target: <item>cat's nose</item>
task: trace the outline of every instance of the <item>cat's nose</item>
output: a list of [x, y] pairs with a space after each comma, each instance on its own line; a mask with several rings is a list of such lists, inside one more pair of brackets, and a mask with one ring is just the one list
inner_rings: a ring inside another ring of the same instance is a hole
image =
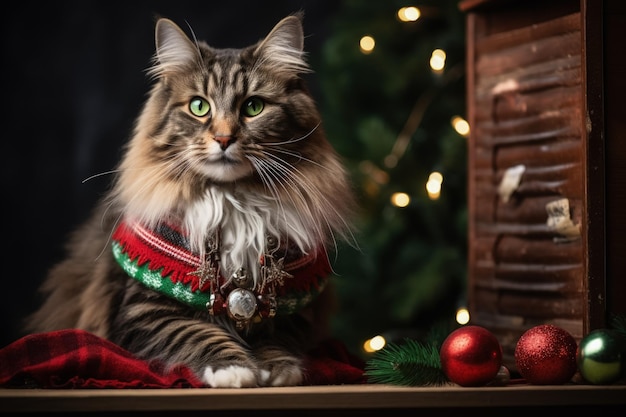
[[214, 140], [219, 143], [220, 147], [222, 150], [226, 150], [231, 144], [235, 142], [235, 138], [231, 135], [214, 135]]

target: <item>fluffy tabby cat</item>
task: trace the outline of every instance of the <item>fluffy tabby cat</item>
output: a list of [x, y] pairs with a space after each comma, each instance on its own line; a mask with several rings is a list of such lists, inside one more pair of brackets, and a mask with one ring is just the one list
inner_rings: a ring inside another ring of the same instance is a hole
[[351, 239], [348, 220], [353, 202], [352, 192], [340, 159], [324, 136], [318, 112], [301, 76], [310, 69], [304, 59], [301, 14], [285, 17], [257, 44], [241, 49], [216, 49], [188, 37], [175, 23], [163, 17], [156, 22], [156, 53], [149, 73], [155, 81], [118, 168], [113, 187], [86, 223], [75, 232], [68, 246], [68, 257], [52, 269], [41, 289], [46, 301], [28, 320], [29, 333], [68, 328], [81, 328], [108, 339], [146, 359], [172, 365], [183, 364], [191, 368], [208, 387], [244, 387], [298, 385], [304, 381], [303, 353], [312, 346], [328, 311], [326, 278], [331, 272], [326, 251], [340, 239]]

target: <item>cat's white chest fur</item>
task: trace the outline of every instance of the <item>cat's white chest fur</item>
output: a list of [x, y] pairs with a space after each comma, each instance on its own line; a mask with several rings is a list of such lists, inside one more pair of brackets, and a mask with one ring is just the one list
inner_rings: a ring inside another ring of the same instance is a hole
[[310, 251], [314, 245], [311, 233], [307, 231], [300, 216], [290, 207], [278, 201], [274, 197], [258, 193], [226, 189], [216, 186], [209, 187], [203, 197], [189, 206], [184, 215], [184, 226], [188, 233], [191, 247], [194, 252], [204, 253], [207, 240], [219, 232], [220, 260], [223, 276], [228, 277], [242, 267], [251, 272], [256, 282], [258, 282], [259, 261], [266, 248], [267, 237], [271, 236], [279, 239], [279, 244], [296, 244], [304, 254]]

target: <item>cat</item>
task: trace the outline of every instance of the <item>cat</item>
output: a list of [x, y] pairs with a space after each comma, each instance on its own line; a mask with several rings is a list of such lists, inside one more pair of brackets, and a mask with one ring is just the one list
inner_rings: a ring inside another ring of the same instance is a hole
[[240, 49], [217, 49], [190, 36], [170, 19], [159, 17], [155, 26], [156, 51], [147, 75], [154, 81], [125, 148], [110, 189], [94, 209], [90, 218], [73, 232], [67, 244], [67, 257], [52, 268], [40, 288], [43, 302], [26, 320], [26, 330], [31, 333], [70, 328], [84, 329], [118, 344], [141, 358], [170, 366], [185, 365], [208, 387], [300, 386], [304, 382], [303, 355], [324, 337], [334, 308], [329, 249], [338, 250], [338, 241], [355, 241], [351, 219], [355, 205], [355, 194], [342, 160], [325, 136], [315, 102], [302, 76], [311, 71], [306, 59], [301, 12], [284, 17], [259, 43]]

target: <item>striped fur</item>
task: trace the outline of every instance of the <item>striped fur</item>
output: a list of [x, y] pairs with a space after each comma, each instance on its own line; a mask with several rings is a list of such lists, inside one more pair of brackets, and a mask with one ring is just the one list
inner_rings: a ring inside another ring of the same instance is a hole
[[[221, 268], [226, 277], [243, 265], [259, 280], [258, 263], [268, 233], [279, 238], [282, 244], [296, 245], [303, 253], [314, 253], [322, 246], [330, 250], [339, 238], [351, 240], [349, 220], [354, 201], [341, 161], [325, 137], [318, 111], [299, 74], [310, 71], [304, 59], [301, 15], [283, 18], [263, 41], [243, 49], [215, 49], [202, 42], [192, 41], [178, 26], [164, 18], [156, 23], [156, 53], [149, 74], [155, 81], [119, 165], [111, 191], [98, 206], [89, 221], [74, 233], [68, 245], [68, 257], [52, 269], [41, 289], [45, 299], [42, 306], [28, 319], [27, 330], [35, 332], [66, 328], [82, 328], [109, 339], [144, 358], [175, 366], [181, 364], [191, 367], [210, 387], [242, 387], [296, 385], [302, 382], [301, 356], [320, 336], [332, 310], [332, 297], [324, 293], [302, 314], [273, 318], [239, 333], [229, 320], [195, 311], [145, 287], [125, 275], [110, 255], [110, 234], [122, 217], [152, 227], [165, 220], [179, 222], [188, 234], [193, 250], [202, 256], [206, 241], [218, 227], [221, 234]], [[249, 103], [253, 113], [245, 113]]]

